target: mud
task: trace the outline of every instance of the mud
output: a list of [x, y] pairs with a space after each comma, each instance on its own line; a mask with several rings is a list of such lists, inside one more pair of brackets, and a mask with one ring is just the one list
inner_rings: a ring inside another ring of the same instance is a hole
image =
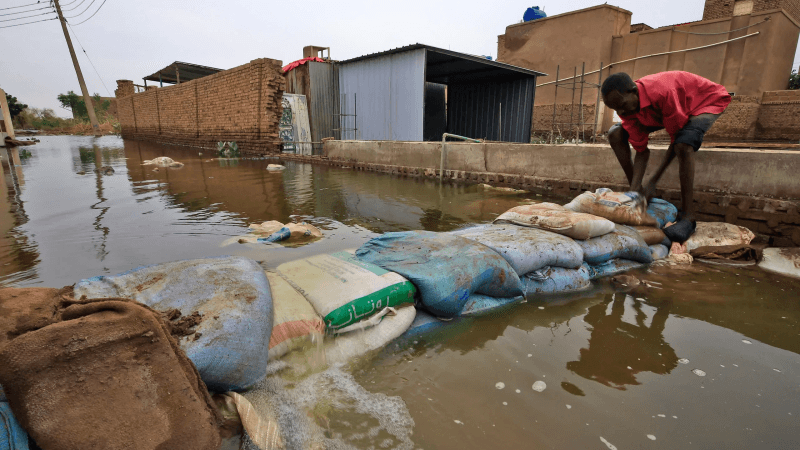
[[200, 333], [198, 333], [193, 329], [203, 321], [203, 317], [198, 311], [194, 311], [192, 314], [182, 317], [182, 313], [177, 309], [174, 308], [160, 313], [170, 333], [174, 338], [179, 339], [186, 336], [193, 336], [196, 341], [199, 337]]

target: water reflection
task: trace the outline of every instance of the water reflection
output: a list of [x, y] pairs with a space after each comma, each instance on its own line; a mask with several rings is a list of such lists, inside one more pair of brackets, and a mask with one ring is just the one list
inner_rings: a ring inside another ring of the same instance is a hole
[[669, 314], [669, 302], [654, 308], [646, 306], [655, 310], [651, 318], [644, 312], [644, 301], [622, 293], [606, 294], [604, 301], [589, 308], [583, 320], [592, 328], [587, 348], [581, 348], [579, 359], [567, 363], [567, 369], [583, 377], [623, 391], [626, 385], [638, 385], [636, 374], [646, 372], [662, 375], [670, 373], [677, 365], [678, 358], [674, 350], [665, 340], [663, 334]]

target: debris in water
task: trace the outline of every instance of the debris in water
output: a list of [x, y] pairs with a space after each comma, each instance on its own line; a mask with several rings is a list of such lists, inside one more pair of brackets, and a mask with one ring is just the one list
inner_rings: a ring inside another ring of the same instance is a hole
[[459, 420], [454, 420], [455, 423], [460, 425], [464, 425], [464, 423]]
[[706, 374], [703, 370], [697, 369], [693, 369], [692, 372], [698, 376], [699, 376], [703, 377], [707, 375]]
[[542, 381], [537, 381], [532, 385], [532, 389], [537, 392], [543, 392], [546, 388], [546, 383]]
[[503, 405], [506, 406], [507, 406], [508, 403], [507, 402], [503, 402]]
[[779, 373], [781, 373], [781, 371], [779, 369], [773, 368], [773, 370]]
[[498, 390], [503, 389], [505, 386], [506, 385], [502, 382], [497, 382], [495, 386]]
[[617, 450], [616, 446], [615, 446], [609, 442], [604, 438], [601, 436], [600, 435], [600, 440], [607, 446], [609, 450]]
[[658, 414], [658, 417], [664, 418], [667, 417], [663, 414]]
[[546, 308], [542, 306], [539, 306], [538, 309], [543, 310]]
[[517, 393], [521, 393], [521, 390], [517, 389], [516, 390], [515, 392]]
[[657, 439], [656, 438], [654, 435], [649, 434], [647, 435], [648, 439], [653, 440], [653, 441]]
[[567, 409], [571, 409], [573, 407], [571, 405], [567, 404], [566, 407]]
[[683, 364], [688, 364], [690, 362], [689, 360], [685, 358], [682, 358], [677, 361], [677, 362]]
[[752, 342], [748, 340], [744, 339], [741, 341], [746, 344], [752, 344]]

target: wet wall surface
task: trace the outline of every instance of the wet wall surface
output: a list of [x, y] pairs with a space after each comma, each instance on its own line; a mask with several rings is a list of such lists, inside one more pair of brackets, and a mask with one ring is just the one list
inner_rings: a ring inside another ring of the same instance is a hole
[[[403, 398], [413, 418], [413, 448], [797, 448], [800, 431], [800, 282], [758, 270], [696, 263], [688, 268], [654, 267], [636, 273], [653, 286], [626, 293], [604, 282], [581, 295], [537, 298], [490, 316], [460, 322], [441, 332], [393, 344], [374, 359], [352, 369], [357, 381], [369, 391]], [[265, 268], [302, 257], [357, 247], [380, 232], [416, 229], [445, 231], [487, 222], [509, 208], [531, 200], [567, 201], [534, 193], [511, 195], [464, 185], [439, 185], [433, 181], [286, 162], [287, 170], [274, 173], [264, 169], [276, 160], [215, 160], [209, 151], [122, 140], [112, 137], [42, 137], [42, 142], [14, 155], [1, 148], [5, 194], [0, 205], [0, 283], [5, 286], [64, 286], [90, 276], [119, 273], [141, 265], [216, 255], [243, 255], [261, 262]], [[234, 243], [249, 223], [268, 221], [308, 221], [322, 229], [326, 238], [302, 247]], [[385, 437], [355, 433], [352, 419], [333, 412], [323, 421], [329, 432], [355, 448], [379, 448]], [[168, 156], [186, 165], [178, 170], [141, 166], [141, 162], [158, 156]], [[106, 165], [115, 169], [109, 176], [93, 170]], [[532, 388], [539, 380], [547, 386], [540, 393]]]

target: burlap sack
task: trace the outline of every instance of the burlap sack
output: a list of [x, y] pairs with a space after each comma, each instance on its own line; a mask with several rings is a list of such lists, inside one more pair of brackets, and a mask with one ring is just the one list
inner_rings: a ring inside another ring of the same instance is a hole
[[158, 313], [140, 304], [124, 299], [103, 299], [76, 301], [53, 289], [2, 289], [0, 293], [0, 317], [4, 318], [0, 331], [0, 379], [16, 418], [41, 448], [65, 450], [102, 449], [106, 450], [185, 449], [218, 449], [220, 445], [219, 420], [211, 399], [195, 368], [168, 332]]

